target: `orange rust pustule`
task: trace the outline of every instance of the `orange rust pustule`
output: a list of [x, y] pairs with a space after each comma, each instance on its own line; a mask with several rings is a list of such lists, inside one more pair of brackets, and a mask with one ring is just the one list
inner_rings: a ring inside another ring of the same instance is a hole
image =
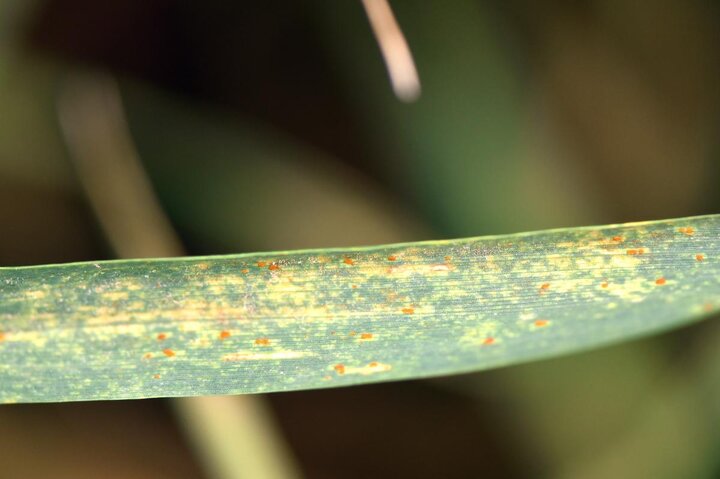
[[550, 284], [548, 283], [543, 283], [540, 287], [540, 291], [541, 293], [546, 291], [549, 290], [550, 286]]
[[375, 368], [379, 366], [379, 363], [374, 361], [368, 364], [368, 367], [373, 368]]
[[537, 327], [544, 327], [548, 325], [549, 323], [549, 321], [543, 319], [539, 319], [534, 322], [534, 325]]
[[636, 249], [629, 249], [625, 252], [629, 255], [642, 255], [644, 254], [644, 250], [643, 248], [640, 248]]
[[219, 338], [222, 340], [226, 339], [230, 337], [231, 337], [231, 333], [229, 331], [225, 330], [224, 330], [219, 333]]
[[401, 309], [402, 313], [409, 315], [414, 314], [415, 311], [413, 307], [406, 307]]
[[269, 346], [270, 344], [270, 339], [268, 338], [257, 338], [256, 340], [255, 338], [254, 344], [258, 346]]
[[656, 279], [655, 282], [656, 285], [662, 285], [666, 284], [666, 280], [664, 277], [660, 277]]
[[267, 264], [267, 262], [263, 261], [258, 261], [257, 264], [258, 267], [262, 268], [266, 266]]
[[600, 288], [608, 288], [609, 284], [608, 282], [602, 282], [600, 286], [602, 287]]
[[153, 377], [153, 379], [160, 379], [161, 377], [161, 375], [159, 374], [154, 374]]
[[339, 374], [341, 375], [345, 373], [345, 366], [342, 364], [336, 364], [333, 369]]
[[160, 333], [157, 335], [157, 339], [158, 341], [162, 341], [166, 339], [167, 339], [167, 335], [164, 333]]
[[704, 261], [705, 257], [703, 254], [697, 254], [695, 257], [696, 261], [700, 262]]
[[343, 260], [344, 263], [348, 265], [354, 265], [355, 263], [353, 259], [348, 257], [345, 257]]
[[0, 332], [0, 343], [2, 340], [3, 342], [5, 338], [5, 334], [2, 332]]
[[167, 348], [163, 350], [163, 354], [168, 357], [172, 357], [175, 356], [175, 352], [171, 349]]
[[695, 231], [693, 227], [680, 227], [679, 229], [678, 227], [678, 232], [682, 233], [688, 236], [693, 236]]
[[274, 263], [273, 263], [269, 265], [268, 269], [271, 271], [276, 271], [280, 269], [280, 267], [278, 264]]
[[373, 338], [373, 334], [371, 333], [361, 333], [360, 338], [362, 340], [369, 340]]
[[613, 236], [612, 239], [612, 241], [617, 242], [619, 243], [624, 241], [624, 238], [621, 236]]
[[241, 273], [246, 274], [250, 273], [249, 272], [249, 269], [243, 269], [242, 268]]
[[391, 256], [388, 256], [387, 260], [390, 261], [395, 261], [397, 260], [397, 256], [393, 255], [389, 255]]
[[484, 339], [483, 344], [486, 345], [491, 345], [495, 343], [495, 339], [492, 337], [488, 337]]

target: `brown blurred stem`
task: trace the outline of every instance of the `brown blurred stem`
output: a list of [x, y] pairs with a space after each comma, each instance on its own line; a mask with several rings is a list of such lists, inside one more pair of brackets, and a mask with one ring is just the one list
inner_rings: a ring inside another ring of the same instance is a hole
[[419, 78], [413, 58], [407, 42], [387, 0], [361, 0], [366, 12], [372, 29], [378, 43], [387, 68], [391, 83], [396, 96], [403, 101], [410, 102], [414, 101], [419, 97], [421, 90]]
[[[183, 254], [182, 245], [156, 198], [133, 143], [125, 118], [118, 86], [112, 77], [98, 73], [73, 73], [67, 78], [58, 100], [58, 108], [62, 132], [78, 176], [104, 232], [117, 255], [124, 258], [179, 256]], [[295, 478], [300, 476], [291, 454], [276, 427], [262, 396], [223, 396], [174, 399], [174, 408], [208, 476], [217, 479], [268, 479]]]

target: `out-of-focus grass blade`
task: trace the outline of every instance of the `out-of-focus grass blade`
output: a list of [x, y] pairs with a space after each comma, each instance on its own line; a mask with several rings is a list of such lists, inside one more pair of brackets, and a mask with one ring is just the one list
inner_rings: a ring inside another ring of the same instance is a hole
[[511, 235], [347, 249], [315, 250], [191, 258], [119, 261], [0, 269], [0, 402], [33, 402], [247, 393], [328, 387], [449, 374], [485, 369], [566, 353], [661, 330], [703, 317], [720, 307], [720, 215], [602, 227], [587, 227]]

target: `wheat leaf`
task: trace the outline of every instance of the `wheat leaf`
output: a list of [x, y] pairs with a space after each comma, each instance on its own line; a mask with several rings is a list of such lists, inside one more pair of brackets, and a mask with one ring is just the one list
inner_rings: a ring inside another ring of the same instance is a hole
[[98, 262], [0, 269], [0, 402], [40, 402], [253, 393], [329, 387], [477, 371], [567, 353], [663, 330], [702, 318], [720, 307], [720, 215], [675, 220], [556, 230], [511, 235], [371, 247], [185, 258]]

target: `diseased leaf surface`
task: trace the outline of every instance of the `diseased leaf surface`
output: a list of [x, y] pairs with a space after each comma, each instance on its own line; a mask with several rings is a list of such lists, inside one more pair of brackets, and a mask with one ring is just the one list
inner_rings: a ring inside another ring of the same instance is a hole
[[117, 261], [0, 269], [0, 402], [35, 402], [249, 393], [328, 387], [476, 371], [579, 350], [669, 328], [704, 316], [720, 308], [720, 214], [686, 219], [341, 250], [323, 250], [173, 259]]

